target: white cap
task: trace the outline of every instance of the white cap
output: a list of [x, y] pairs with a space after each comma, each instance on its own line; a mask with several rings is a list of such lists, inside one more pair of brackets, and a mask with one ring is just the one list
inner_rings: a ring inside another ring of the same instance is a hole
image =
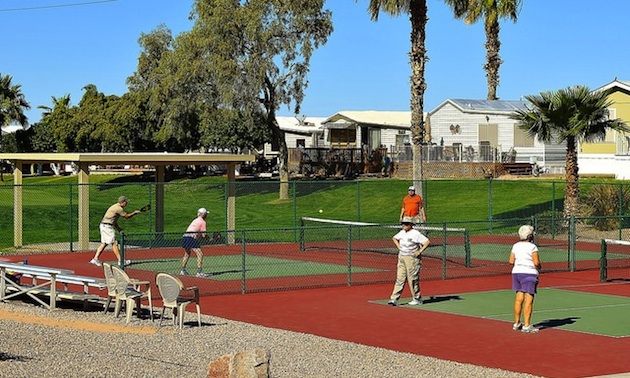
[[521, 240], [527, 240], [531, 234], [532, 236], [534, 232], [534, 227], [533, 227], [529, 225], [524, 225], [519, 228], [518, 233]]
[[415, 192], [415, 187], [413, 186], [409, 186], [408, 189], [409, 192], [411, 190]]
[[197, 212], [198, 215], [203, 215], [208, 213], [208, 210], [207, 209], [202, 207], [203, 208], [199, 208]]

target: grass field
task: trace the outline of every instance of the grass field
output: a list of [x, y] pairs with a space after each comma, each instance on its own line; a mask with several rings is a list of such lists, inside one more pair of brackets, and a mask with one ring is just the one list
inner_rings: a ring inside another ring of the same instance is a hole
[[[409, 180], [382, 179], [354, 181], [336, 180], [291, 182], [291, 199], [278, 200], [278, 181], [236, 181], [236, 228], [274, 228], [299, 226], [299, 219], [304, 216], [382, 223], [397, 223], [401, 200], [405, 193]], [[564, 183], [540, 180], [431, 180], [424, 183], [425, 205], [430, 222], [473, 221], [478, 220], [527, 217], [549, 211], [552, 207], [559, 211]], [[77, 240], [77, 178], [73, 176], [25, 177], [23, 188], [23, 244]], [[209, 229], [224, 230], [226, 222], [226, 179], [221, 177], [201, 177], [195, 179], [181, 178], [164, 184], [164, 229], [168, 232], [181, 232], [196, 215], [196, 209], [203, 206], [210, 210]], [[90, 180], [90, 240], [99, 240], [98, 224], [106, 208], [115, 202], [121, 194], [130, 198], [129, 208], [134, 209], [154, 201], [156, 187], [150, 175], [91, 175]], [[12, 176], [6, 175], [0, 186], [0, 251], [13, 246], [13, 199]], [[150, 212], [120, 223], [127, 233], [151, 232], [154, 228], [154, 214]]]

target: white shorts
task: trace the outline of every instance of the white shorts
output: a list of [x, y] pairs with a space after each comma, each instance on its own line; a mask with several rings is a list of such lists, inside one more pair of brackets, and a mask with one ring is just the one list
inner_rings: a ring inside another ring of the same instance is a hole
[[112, 245], [116, 242], [117, 242], [116, 237], [116, 231], [113, 225], [112, 225], [101, 223], [99, 226], [101, 238], [101, 243]]

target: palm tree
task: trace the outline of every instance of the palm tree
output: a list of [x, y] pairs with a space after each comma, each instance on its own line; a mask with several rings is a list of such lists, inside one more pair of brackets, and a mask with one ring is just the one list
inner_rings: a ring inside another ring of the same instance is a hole
[[418, 193], [422, 193], [422, 144], [424, 143], [426, 130], [423, 116], [424, 110], [424, 95], [426, 88], [425, 74], [426, 53], [425, 40], [427, 17], [427, 7], [426, 0], [370, 0], [368, 8], [372, 20], [377, 21], [381, 11], [394, 16], [399, 16], [403, 14], [409, 14], [411, 23], [411, 49], [410, 53], [411, 75], [411, 123], [410, 127], [413, 145], [413, 183], [418, 189]]
[[594, 142], [604, 140], [607, 130], [614, 130], [628, 132], [630, 128], [620, 119], [608, 119], [608, 108], [612, 105], [612, 101], [608, 99], [608, 92], [602, 91], [593, 93], [586, 86], [575, 86], [553, 92], [543, 92], [539, 95], [530, 95], [525, 97], [530, 104], [525, 110], [518, 110], [512, 114], [511, 118], [520, 121], [519, 127], [533, 137], [537, 137], [540, 141], [547, 142], [553, 140], [566, 143], [565, 190], [564, 214], [565, 220], [578, 213], [579, 178], [577, 142]]
[[456, 18], [462, 19], [468, 24], [472, 24], [478, 22], [483, 16], [486, 39], [485, 47], [486, 49], [486, 62], [484, 66], [486, 73], [488, 90], [487, 97], [488, 100], [497, 100], [498, 98], [496, 94], [499, 83], [499, 68], [502, 62], [499, 55], [500, 46], [499, 33], [500, 29], [499, 18], [510, 18], [513, 22], [517, 21], [518, 15], [522, 4], [522, 0], [444, 0], [447, 5], [452, 9]]
[[[21, 89], [21, 85], [15, 84], [12, 83], [12, 77], [8, 75], [2, 76], [0, 73], [0, 126], [6, 126], [12, 122], [16, 122], [25, 127], [28, 123], [28, 119], [24, 112], [26, 110], [30, 109], [30, 105], [26, 101]], [[0, 181], [3, 181], [3, 174], [0, 160]], [[2, 144], [1, 135], [1, 130], [0, 133], [0, 148]]]

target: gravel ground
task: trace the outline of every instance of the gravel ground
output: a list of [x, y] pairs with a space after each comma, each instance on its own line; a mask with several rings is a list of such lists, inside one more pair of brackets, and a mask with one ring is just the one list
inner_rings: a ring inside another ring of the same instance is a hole
[[129, 325], [125, 324], [123, 314], [118, 318], [109, 313], [68, 308], [51, 311], [19, 300], [0, 304], [0, 377], [206, 377], [208, 364], [220, 356], [246, 350], [265, 349], [271, 353], [270, 369], [272, 377], [379, 377], [534, 377], [529, 375], [398, 352], [305, 334], [268, 328], [211, 316], [202, 315], [202, 328], [197, 327], [195, 314], [187, 313], [184, 330], [177, 330], [167, 318], [159, 329], [158, 322], [134, 317]]

